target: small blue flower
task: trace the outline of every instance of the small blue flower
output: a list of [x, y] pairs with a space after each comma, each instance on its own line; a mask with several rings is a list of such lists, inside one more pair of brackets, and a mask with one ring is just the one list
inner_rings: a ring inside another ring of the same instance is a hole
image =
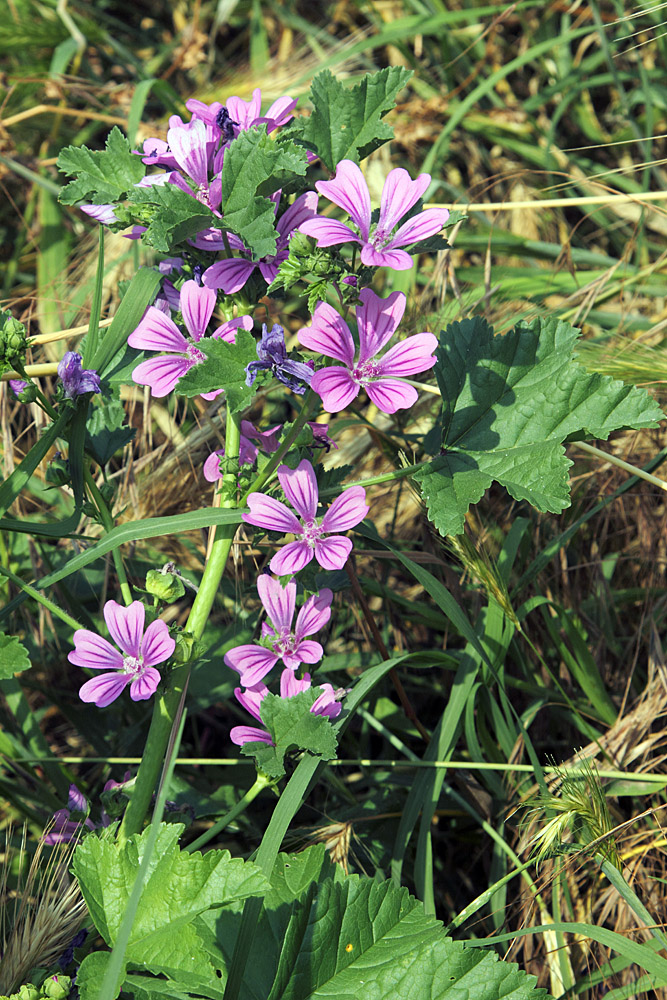
[[297, 394], [303, 394], [309, 385], [313, 374], [312, 368], [307, 364], [289, 359], [287, 355], [283, 328], [279, 324], [274, 324], [271, 331], [267, 331], [267, 326], [263, 323], [261, 340], [257, 344], [257, 353], [260, 360], [251, 362], [246, 366], [246, 386], [252, 386], [259, 371], [263, 370], [270, 371], [281, 382]]
[[75, 352], [67, 352], [58, 365], [57, 372], [62, 381], [66, 397], [71, 398], [90, 392], [100, 393], [100, 376], [95, 370], [82, 370], [82, 356]]

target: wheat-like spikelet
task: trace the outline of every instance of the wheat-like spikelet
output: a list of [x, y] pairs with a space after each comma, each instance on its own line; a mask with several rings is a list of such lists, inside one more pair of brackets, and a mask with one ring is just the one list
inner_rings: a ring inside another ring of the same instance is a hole
[[8, 891], [9, 873], [12, 861], [11, 828], [7, 831], [5, 853], [0, 865], [0, 994], [9, 995], [23, 984], [30, 969], [40, 966], [48, 968], [61, 956], [73, 939], [87, 912], [78, 883], [69, 876], [68, 868], [78, 841], [77, 837], [68, 843], [57, 843], [46, 856], [44, 840], [40, 839], [26, 874], [26, 828], [24, 827], [18, 862], [18, 884], [16, 890]]

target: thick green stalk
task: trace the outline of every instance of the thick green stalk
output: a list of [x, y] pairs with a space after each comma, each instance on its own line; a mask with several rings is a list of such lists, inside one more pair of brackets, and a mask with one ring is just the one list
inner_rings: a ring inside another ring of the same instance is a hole
[[[140, 832], [162, 767], [172, 728], [178, 724], [192, 665], [190, 660], [173, 669], [167, 679], [165, 689], [156, 699], [150, 728], [131, 799], [118, 832], [118, 840], [121, 845], [134, 833]], [[212, 607], [226, 564], [236, 529], [235, 525], [217, 525], [215, 539], [185, 628], [195, 642], [201, 638]], [[240, 421], [238, 415], [227, 412], [225, 452], [227, 458], [238, 460], [240, 440]], [[222, 476], [222, 508], [233, 508], [237, 506], [237, 470], [233, 469]]]

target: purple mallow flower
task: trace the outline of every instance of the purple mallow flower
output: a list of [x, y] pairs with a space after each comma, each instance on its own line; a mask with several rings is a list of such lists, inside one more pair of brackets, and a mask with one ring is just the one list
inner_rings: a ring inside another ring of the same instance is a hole
[[[279, 448], [278, 432], [283, 425], [276, 425], [266, 431], [258, 431], [251, 422], [242, 420], [240, 426], [239, 465], [252, 465], [257, 457], [259, 448], [268, 455], [274, 452]], [[206, 459], [203, 468], [204, 477], [209, 482], [216, 482], [221, 476], [219, 469], [221, 457], [224, 457], [225, 451], [223, 447], [215, 451]]]
[[9, 379], [9, 385], [16, 398], [20, 400], [21, 395], [24, 391], [30, 384], [30, 382], [20, 379]]
[[256, 125], [266, 123], [268, 133], [292, 120], [292, 113], [298, 101], [286, 95], [275, 100], [261, 117], [261, 90], [257, 87], [253, 92], [252, 99], [247, 102], [236, 96], [229, 97], [224, 106], [221, 102], [214, 102], [208, 105], [196, 99], [189, 99], [186, 103], [186, 107], [194, 116], [209, 125], [218, 127], [224, 143], [233, 140], [241, 131], [245, 131]]
[[254, 492], [248, 495], [249, 514], [242, 514], [244, 522], [269, 530], [294, 534], [297, 538], [283, 547], [273, 556], [269, 565], [272, 572], [279, 576], [295, 573], [302, 569], [314, 558], [324, 570], [338, 570], [343, 568], [353, 546], [350, 540], [341, 536], [325, 537], [331, 533], [350, 529], [362, 521], [368, 510], [363, 487], [354, 485], [336, 498], [323, 517], [316, 517], [319, 500], [317, 482], [312, 464], [304, 458], [295, 471], [282, 464], [278, 469], [278, 479], [287, 498], [301, 520], [283, 503], [265, 494]]
[[294, 671], [303, 663], [315, 664], [323, 657], [323, 649], [320, 643], [306, 637], [320, 630], [330, 619], [330, 607], [333, 595], [331, 590], [326, 588], [309, 598], [300, 609], [293, 632], [292, 627], [296, 601], [296, 583], [291, 579], [283, 589], [280, 582], [267, 575], [263, 575], [258, 578], [257, 586], [260, 597], [270, 623], [265, 622], [262, 626], [262, 640], [266, 645], [252, 644], [242, 645], [227, 652], [224, 657], [225, 664], [239, 672], [243, 687], [251, 687], [260, 682], [281, 658], [287, 669]]
[[[340, 714], [342, 707], [337, 699], [341, 697], [344, 692], [340, 690], [335, 690], [330, 683], [318, 685], [322, 693], [310, 708], [310, 713], [327, 716], [332, 719]], [[244, 691], [240, 688], [235, 689], [235, 696], [242, 706], [258, 721], [262, 722], [260, 712], [261, 702], [269, 691], [263, 684], [259, 683]], [[289, 698], [311, 687], [310, 674], [305, 673], [302, 679], [298, 679], [292, 670], [286, 669], [282, 672], [280, 686], [280, 698]], [[238, 726], [231, 729], [230, 736], [232, 742], [241, 746], [249, 742], [261, 742], [272, 745], [271, 736], [266, 730], [249, 726]]]
[[411, 336], [394, 346], [381, 357], [376, 357], [395, 333], [405, 311], [406, 297], [402, 292], [393, 292], [384, 300], [368, 288], [360, 293], [361, 305], [356, 308], [359, 337], [359, 355], [355, 361], [355, 345], [351, 332], [342, 317], [327, 303], [319, 302], [314, 312], [312, 326], [299, 329], [298, 338], [302, 346], [342, 362], [344, 366], [328, 366], [316, 372], [311, 379], [311, 388], [321, 396], [325, 410], [335, 412], [347, 407], [363, 387], [377, 408], [388, 414], [413, 405], [418, 396], [417, 390], [400, 378], [425, 371], [437, 363], [433, 353], [437, 346], [437, 339], [433, 334], [425, 332]]
[[[132, 377], [139, 384], [149, 385], [153, 396], [162, 398], [175, 388], [180, 378], [194, 366], [205, 360], [205, 355], [197, 346], [205, 334], [216, 303], [216, 293], [210, 289], [199, 286], [195, 280], [187, 280], [181, 288], [179, 304], [185, 326], [190, 335], [187, 339], [171, 318], [154, 306], [148, 308], [138, 327], [129, 335], [128, 344], [134, 348], [170, 352], [142, 362], [133, 370]], [[233, 344], [236, 330], [240, 327], [250, 331], [253, 323], [251, 316], [242, 316], [220, 325], [211, 335]], [[216, 397], [221, 390], [201, 394], [204, 399], [210, 400]]]
[[152, 622], [144, 632], [145, 608], [141, 602], [135, 601], [126, 609], [111, 599], [104, 606], [104, 616], [110, 635], [119, 648], [121, 653], [105, 639], [86, 629], [79, 629], [74, 634], [75, 650], [68, 654], [69, 662], [88, 669], [108, 671], [85, 682], [78, 693], [83, 702], [93, 702], [99, 707], [105, 707], [115, 700], [129, 683], [131, 699], [135, 701], [148, 699], [154, 694], [161, 676], [154, 666], [167, 660], [174, 653], [175, 641], [169, 634], [167, 624], [159, 619]]
[[341, 222], [322, 216], [318, 216], [301, 224], [300, 231], [317, 239], [318, 246], [326, 247], [351, 242], [361, 243], [361, 262], [367, 266], [387, 266], [399, 271], [413, 267], [412, 256], [399, 248], [428, 238], [441, 230], [449, 217], [449, 210], [434, 208], [428, 209], [412, 217], [394, 232], [401, 219], [410, 211], [427, 189], [431, 179], [430, 174], [422, 173], [414, 182], [404, 168], [395, 168], [387, 175], [382, 194], [379, 220], [374, 227], [371, 223], [371, 206], [369, 190], [359, 166], [351, 160], [340, 160], [333, 180], [315, 182], [318, 192], [346, 211], [356, 225], [356, 230]]
[[72, 398], [89, 392], [100, 393], [100, 376], [95, 370], [82, 370], [82, 356], [75, 352], [67, 352], [58, 365], [57, 373], [61, 380], [67, 397]]
[[310, 382], [313, 374], [312, 368], [307, 364], [289, 359], [287, 355], [283, 328], [277, 324], [273, 325], [271, 331], [267, 331], [267, 326], [263, 323], [261, 340], [257, 344], [257, 353], [260, 360], [251, 362], [246, 366], [246, 386], [252, 386], [259, 371], [264, 370], [269, 371], [281, 382], [297, 394], [304, 394]]
[[[305, 220], [314, 218], [316, 214], [318, 195], [314, 192], [306, 192], [297, 198], [278, 220], [276, 224], [278, 235], [275, 254], [256, 261], [249, 260], [241, 257], [224, 259], [216, 262], [207, 269], [203, 276], [203, 284], [215, 289], [222, 289], [225, 294], [233, 294], [243, 288], [253, 271], [258, 267], [267, 285], [271, 284], [277, 275], [280, 264], [288, 257], [290, 236]], [[275, 205], [277, 210], [280, 193]]]

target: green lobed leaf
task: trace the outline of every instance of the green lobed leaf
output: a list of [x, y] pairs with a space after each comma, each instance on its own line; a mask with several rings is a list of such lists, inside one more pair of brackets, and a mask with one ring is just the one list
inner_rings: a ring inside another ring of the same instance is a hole
[[60, 152], [57, 163], [59, 169], [68, 176], [76, 175], [60, 192], [59, 201], [64, 204], [71, 205], [79, 201], [88, 201], [105, 204], [122, 200], [145, 175], [146, 167], [139, 156], [133, 154], [128, 141], [118, 127], [114, 127], [107, 138], [105, 151], [92, 151], [86, 147], [68, 146]]
[[382, 118], [394, 108], [396, 95], [412, 76], [412, 72], [402, 67], [392, 66], [366, 76], [354, 87], [346, 87], [327, 70], [321, 72], [314, 78], [310, 93], [313, 111], [303, 127], [302, 140], [307, 147], [318, 153], [323, 162], [332, 172], [341, 159], [351, 159], [358, 162], [393, 137], [393, 129]]
[[254, 756], [258, 769], [276, 780], [285, 774], [284, 762], [285, 754], [292, 750], [306, 750], [324, 760], [330, 760], [335, 757], [337, 745], [336, 734], [329, 719], [325, 716], [313, 714], [310, 709], [322, 692], [315, 686], [289, 698], [282, 698], [277, 695], [267, 694], [262, 701], [260, 711], [262, 721], [272, 736], [274, 746], [258, 742], [246, 743], [240, 751], [247, 756]]
[[18, 638], [14, 636], [10, 636], [0, 632], [0, 680], [5, 680], [13, 677], [15, 673], [20, 672], [29, 668], [31, 664], [27, 651]]
[[226, 151], [221, 174], [222, 201], [220, 207], [226, 227], [239, 236], [255, 259], [275, 254], [277, 235], [275, 227], [275, 206], [267, 196], [278, 190], [286, 180], [295, 174], [305, 176], [307, 160], [305, 151], [292, 142], [275, 143], [267, 134], [265, 124], [241, 133]]
[[185, 191], [173, 184], [166, 183], [131, 189], [130, 200], [133, 204], [153, 206], [153, 211], [147, 220], [148, 226], [141, 239], [161, 252], [171, 252], [173, 248], [204, 229], [215, 225], [219, 221], [210, 208]]
[[86, 449], [95, 459], [100, 466], [104, 466], [118, 450], [134, 438], [136, 431], [127, 425], [124, 407], [119, 400], [112, 400], [94, 407], [90, 417], [87, 422]]
[[441, 454], [413, 476], [420, 484], [430, 517], [442, 535], [461, 533], [468, 507], [479, 500], [491, 483], [497, 480], [516, 500], [527, 500], [539, 510], [558, 513], [570, 504], [568, 468], [573, 464], [565, 455], [564, 442], [588, 437], [606, 439], [613, 430], [657, 426], [664, 413], [647, 391], [587, 370], [573, 358], [579, 332], [564, 321], [551, 316], [521, 324], [503, 336], [496, 336], [485, 321], [478, 317], [449, 325], [442, 333], [435, 371], [443, 401]]
[[257, 360], [256, 341], [249, 331], [239, 329], [236, 333], [234, 345], [217, 338], [207, 338], [199, 342], [197, 346], [206, 356], [206, 360], [190, 369], [179, 381], [177, 390], [180, 394], [191, 396], [224, 388], [227, 403], [232, 413], [247, 407], [255, 392], [255, 388], [245, 385], [247, 364]]
[[[156, 846], [125, 954], [125, 962], [152, 972], [177, 978], [185, 974], [217, 982], [217, 976], [194, 925], [195, 918], [207, 909], [262, 894], [267, 888], [267, 880], [255, 865], [231, 858], [228, 851], [212, 850], [203, 855], [198, 852], [190, 854], [179, 849], [178, 840], [184, 828], [181, 824], [162, 824], [158, 833]], [[139, 835], [135, 835], [122, 847], [109, 838], [86, 836], [74, 854], [73, 869], [97, 929], [109, 946], [114, 944], [146, 846], [150, 828]]]

